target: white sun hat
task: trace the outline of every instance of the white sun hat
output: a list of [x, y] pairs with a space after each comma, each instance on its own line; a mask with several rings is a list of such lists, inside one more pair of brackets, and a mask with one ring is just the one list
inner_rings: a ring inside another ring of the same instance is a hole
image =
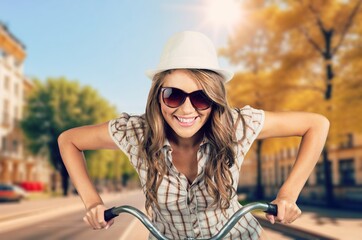
[[205, 69], [214, 71], [221, 75], [225, 82], [231, 80], [234, 74], [230, 71], [220, 68], [215, 47], [209, 38], [200, 32], [190, 31], [184, 31], [171, 36], [170, 38], [166, 43], [161, 56], [160, 61], [156, 69], [146, 71], [147, 76], [152, 79], [156, 74], [167, 70], [176, 69]]

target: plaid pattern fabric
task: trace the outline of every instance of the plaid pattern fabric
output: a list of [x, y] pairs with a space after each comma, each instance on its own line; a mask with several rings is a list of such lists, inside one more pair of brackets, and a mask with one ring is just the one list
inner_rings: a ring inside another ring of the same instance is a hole
[[[213, 199], [208, 193], [204, 181], [204, 165], [208, 161], [210, 150], [210, 145], [207, 139], [203, 139], [197, 154], [198, 164], [198, 177], [190, 184], [185, 176], [176, 169], [172, 162], [172, 150], [168, 141], [166, 140], [162, 149], [168, 169], [167, 173], [164, 177], [157, 193], [159, 206], [161, 210], [153, 209], [152, 220], [159, 230], [170, 239], [183, 239], [188, 237], [201, 238], [208, 238], [213, 236], [223, 227], [226, 222], [241, 206], [238, 202], [236, 194], [232, 199], [230, 207], [224, 212], [212, 205]], [[144, 186], [147, 180], [145, 164], [143, 164], [143, 160], [138, 155], [139, 144], [143, 137], [145, 122], [144, 116], [133, 116], [123, 113], [120, 117], [109, 122], [109, 131], [112, 138], [121, 150], [126, 153], [139, 175], [142, 186]], [[232, 115], [235, 121], [241, 119], [236, 128], [236, 133], [238, 144], [235, 146], [237, 155], [236, 163], [230, 169], [234, 182], [234, 187], [236, 190], [239, 177], [241, 165], [247, 152], [261, 130], [264, 122], [264, 112], [250, 107], [246, 105], [244, 108], [232, 110]], [[262, 230], [260, 225], [250, 213], [241, 218], [225, 239], [258, 239]], [[154, 237], [150, 235], [150, 240]]]

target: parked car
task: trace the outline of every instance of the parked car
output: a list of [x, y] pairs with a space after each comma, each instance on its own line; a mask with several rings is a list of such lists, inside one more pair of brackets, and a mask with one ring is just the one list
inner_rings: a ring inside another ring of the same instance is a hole
[[32, 181], [25, 181], [18, 185], [21, 187], [21, 188], [28, 192], [40, 192], [44, 190], [44, 184], [40, 182]]
[[27, 196], [27, 192], [25, 190], [18, 186], [9, 184], [4, 184], [0, 183], [0, 201], [19, 201]]

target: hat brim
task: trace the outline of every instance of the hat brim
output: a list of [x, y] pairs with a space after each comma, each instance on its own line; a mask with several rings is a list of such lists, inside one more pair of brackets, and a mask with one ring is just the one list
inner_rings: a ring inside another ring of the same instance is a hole
[[[209, 68], [206, 70], [210, 70], [215, 72], [221, 75], [225, 83], [229, 81], [233, 78], [234, 74], [233, 72], [225, 69], [209, 69]], [[147, 70], [146, 72], [146, 76], [153, 80], [153, 79], [155, 75], [164, 71], [170, 70], [172, 69], [159, 69], [155, 70]], [[201, 68], [171, 68], [174, 69], [203, 69]]]

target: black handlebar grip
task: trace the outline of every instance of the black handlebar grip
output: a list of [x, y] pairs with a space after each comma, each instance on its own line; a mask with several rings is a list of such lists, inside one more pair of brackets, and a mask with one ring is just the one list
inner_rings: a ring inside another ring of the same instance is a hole
[[278, 210], [278, 208], [276, 204], [267, 203], [268, 205], [268, 209], [265, 211], [263, 211], [269, 214], [273, 214], [271, 215], [277, 216]]
[[111, 208], [105, 211], [104, 214], [104, 218], [106, 222], [107, 222], [114, 218], [118, 216], [118, 215], [113, 213], [112, 210], [116, 207], [112, 207], [114, 208]]

